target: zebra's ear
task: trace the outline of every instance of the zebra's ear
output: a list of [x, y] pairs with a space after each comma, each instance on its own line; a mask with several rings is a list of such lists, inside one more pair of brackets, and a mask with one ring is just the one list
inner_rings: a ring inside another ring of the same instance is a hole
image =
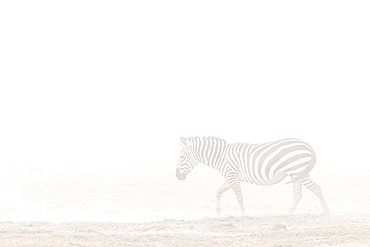
[[184, 146], [186, 146], [186, 139], [183, 137], [181, 137], [180, 140], [180, 144]]
[[180, 144], [185, 147], [188, 148], [191, 146], [191, 143], [189, 139], [181, 137], [180, 140]]

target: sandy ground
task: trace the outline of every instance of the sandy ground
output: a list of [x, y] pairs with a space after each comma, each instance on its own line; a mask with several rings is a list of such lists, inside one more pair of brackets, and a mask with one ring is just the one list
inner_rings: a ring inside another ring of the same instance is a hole
[[332, 215], [294, 214], [292, 215], [271, 215], [247, 216], [238, 217], [230, 216], [215, 218], [206, 218], [195, 221], [189, 221], [170, 219], [147, 223], [119, 223], [87, 222], [54, 223], [36, 222], [0, 222], [0, 246], [370, 246], [370, 215], [359, 216], [353, 215]]

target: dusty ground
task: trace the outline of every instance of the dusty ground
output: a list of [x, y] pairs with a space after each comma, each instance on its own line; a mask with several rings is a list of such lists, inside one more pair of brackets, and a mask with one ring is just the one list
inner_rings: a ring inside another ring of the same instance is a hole
[[[255, 186], [248, 184], [242, 184], [245, 205], [248, 216], [212, 218], [215, 214], [215, 193], [223, 181], [217, 171], [205, 166], [198, 166], [185, 181], [178, 181], [174, 174], [174, 167], [170, 165], [147, 167], [134, 166], [88, 167], [69, 165], [53, 167], [44, 166], [36, 167], [2, 167], [0, 176], [0, 246], [173, 246], [353, 246], [370, 247], [370, 184], [369, 180], [370, 169], [367, 163], [358, 164], [331, 162], [321, 162], [317, 169], [313, 171], [313, 176], [323, 189], [325, 197], [331, 211], [330, 215], [321, 215], [322, 210], [316, 197], [307, 190], [303, 190], [303, 197], [295, 213], [291, 215], [283, 215], [288, 211], [292, 201], [292, 190], [291, 185], [278, 184], [274, 186]], [[224, 194], [221, 202], [222, 212], [226, 215], [237, 215], [239, 208], [233, 192], [229, 191]]]
[[0, 222], [0, 246], [370, 246], [370, 224], [368, 215], [356, 216], [323, 215], [303, 214], [294, 214], [292, 215], [268, 215], [236, 217], [205, 218], [197, 221], [187, 221], [171, 219], [148, 223], [123, 223], [87, 222], [55, 223], [33, 222]]

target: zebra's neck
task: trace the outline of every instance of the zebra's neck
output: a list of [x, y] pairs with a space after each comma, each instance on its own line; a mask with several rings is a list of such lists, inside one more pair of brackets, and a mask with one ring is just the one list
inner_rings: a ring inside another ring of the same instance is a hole
[[202, 137], [204, 138], [196, 137], [192, 138], [192, 139], [194, 151], [196, 153], [199, 162], [216, 169], [225, 161], [226, 152], [227, 148], [228, 145], [226, 141], [222, 139], [214, 137]]

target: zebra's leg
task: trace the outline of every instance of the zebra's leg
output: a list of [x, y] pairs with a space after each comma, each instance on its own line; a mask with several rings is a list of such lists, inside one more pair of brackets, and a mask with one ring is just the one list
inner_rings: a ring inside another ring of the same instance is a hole
[[230, 186], [233, 190], [236, 196], [236, 198], [240, 207], [241, 213], [241, 215], [245, 215], [245, 209], [243, 201], [242, 190], [241, 191], [240, 181], [236, 173], [232, 173], [231, 175], [230, 173], [227, 179]]
[[227, 180], [225, 180], [225, 181], [222, 185], [218, 190], [216, 194], [216, 211], [219, 216], [221, 211], [220, 201], [222, 196], [224, 192], [228, 191], [230, 188], [230, 186]]
[[293, 203], [289, 211], [289, 213], [293, 213], [294, 212], [302, 197], [302, 184], [298, 182], [294, 182], [293, 185]]
[[323, 209], [324, 213], [329, 213], [329, 209], [324, 198], [322, 191], [320, 186], [318, 185], [308, 176], [308, 177], [299, 181], [301, 183], [308, 189], [314, 193], [318, 198]]

